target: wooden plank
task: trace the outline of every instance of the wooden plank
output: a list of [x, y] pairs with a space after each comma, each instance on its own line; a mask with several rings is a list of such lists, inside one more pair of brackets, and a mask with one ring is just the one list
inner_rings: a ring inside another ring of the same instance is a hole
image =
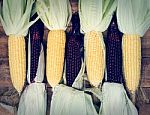
[[150, 37], [150, 29], [148, 29], [146, 33], [145, 33], [143, 37]]
[[9, 68], [2, 68], [4, 69], [0, 69], [0, 87], [6, 87], [10, 86], [11, 87], [12, 86], [12, 82], [10, 76]]
[[0, 32], [1, 34], [5, 34], [4, 30], [1, 23], [0, 24]]
[[142, 49], [142, 57], [145, 58], [150, 58], [150, 48], [146, 48]]
[[150, 58], [143, 58], [142, 61], [142, 74], [141, 72], [142, 76], [141, 83], [141, 87], [150, 87]]
[[16, 115], [16, 113], [17, 115], [16, 110], [17, 112], [16, 107], [14, 107], [4, 104], [0, 103], [0, 115]]
[[142, 104], [139, 108], [139, 115], [150, 115], [150, 104]]
[[12, 82], [7, 80], [8, 81], [1, 81], [0, 79], [0, 88], [9, 87], [13, 87]]
[[148, 37], [144, 37], [140, 40], [142, 40], [142, 57], [150, 57], [150, 36]]
[[12, 82], [11, 81], [9, 69], [8, 58], [0, 58], [0, 87], [5, 87], [12, 86]]
[[0, 87], [12, 87], [12, 82], [11, 81], [9, 67], [8, 62], [8, 58], [0, 58]]
[[48, 33], [49, 31], [45, 26], [44, 33], [43, 39], [46, 41], [47, 41]]
[[141, 101], [145, 103], [150, 103], [150, 88], [145, 88], [141, 87], [138, 93], [139, 95], [138, 94], [139, 98], [139, 101]]
[[143, 58], [142, 61], [142, 74], [141, 72], [142, 75], [142, 79], [150, 79], [150, 58]]
[[0, 80], [5, 81], [5, 80], [9, 80], [10, 79], [10, 75], [9, 68], [3, 68], [1, 69], [0, 70]]
[[2, 34], [0, 34], [0, 58], [3, 58], [8, 57], [8, 40], [6, 35]]
[[5, 68], [9, 68], [9, 65], [8, 58], [0, 58], [0, 69]]
[[141, 83], [140, 87], [144, 88], [142, 87], [146, 88], [150, 88], [150, 79], [143, 79], [142, 78]]
[[142, 43], [142, 47], [143, 49], [146, 48], [150, 48], [150, 37], [145, 37], [141, 38]]

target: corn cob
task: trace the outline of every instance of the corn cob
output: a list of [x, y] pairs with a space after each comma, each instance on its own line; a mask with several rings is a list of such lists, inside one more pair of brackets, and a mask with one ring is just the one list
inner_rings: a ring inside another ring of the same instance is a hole
[[139, 35], [130, 35], [127, 34], [123, 35], [123, 63], [125, 79], [127, 87], [132, 94], [136, 93], [135, 92], [138, 87], [140, 78], [141, 68], [141, 40]]
[[115, 13], [110, 24], [109, 29], [108, 27], [107, 37], [105, 41], [106, 43], [106, 59], [107, 75], [107, 81], [110, 82], [122, 83], [123, 82], [123, 78], [122, 63], [122, 33], [119, 31], [117, 23], [116, 15]]
[[10, 72], [12, 82], [16, 90], [20, 93], [22, 90], [24, 83], [26, 75], [26, 57], [25, 53], [26, 55], [25, 46], [25, 40], [23, 36], [20, 36], [10, 35], [8, 39], [9, 60]]
[[47, 46], [47, 64], [46, 69], [47, 79], [49, 83], [52, 87], [55, 87], [60, 81], [62, 76], [63, 70], [64, 59], [65, 49], [66, 38], [64, 30], [51, 30], [53, 31], [49, 31], [48, 35]]
[[102, 41], [102, 33], [96, 32], [97, 31], [92, 31], [85, 34], [85, 47], [86, 51], [85, 49], [86, 54], [85, 52], [86, 58], [86, 66], [88, 77], [88, 78], [90, 82], [93, 86], [98, 87], [99, 85], [102, 81], [104, 74], [105, 62], [104, 49], [103, 49], [104, 47]]
[[46, 1], [38, 0], [36, 6], [37, 12], [40, 16], [41, 19], [45, 25], [49, 30], [52, 30], [48, 33], [47, 46], [47, 53], [46, 66], [46, 70], [47, 80], [52, 87], [54, 87], [60, 82], [63, 72], [64, 61], [65, 49], [66, 38], [65, 31], [72, 14], [71, 13], [71, 9], [70, 5], [69, 0], [50, 0]]
[[78, 13], [76, 13], [72, 15], [71, 24], [72, 22], [72, 28], [71, 32], [67, 33], [66, 40], [65, 58], [66, 62], [66, 78], [67, 84], [68, 86], [72, 86], [72, 85], [78, 74], [81, 68], [81, 55], [82, 57], [81, 49], [83, 45], [83, 36], [80, 32], [80, 22]]
[[22, 90], [23, 84], [24, 86], [24, 82], [26, 75], [26, 62], [25, 41], [24, 36], [26, 36], [28, 32], [29, 27], [35, 22], [36, 22], [37, 19], [31, 22], [29, 20], [33, 4], [36, 2], [32, 0], [4, 0], [3, 3], [2, 7], [0, 7], [0, 19], [6, 34], [7, 35], [9, 36], [8, 45], [9, 55], [9, 59], [10, 71], [12, 82], [14, 86], [19, 93], [20, 94]]
[[[35, 82], [34, 79], [36, 76], [38, 65], [39, 59], [41, 48], [41, 44], [43, 40], [44, 29], [44, 25], [40, 19], [32, 25], [29, 29], [30, 33], [31, 47], [31, 59], [30, 63], [31, 61], [30, 72], [30, 81], [31, 83]], [[31, 19], [31, 21], [37, 18], [37, 13], [33, 15]]]

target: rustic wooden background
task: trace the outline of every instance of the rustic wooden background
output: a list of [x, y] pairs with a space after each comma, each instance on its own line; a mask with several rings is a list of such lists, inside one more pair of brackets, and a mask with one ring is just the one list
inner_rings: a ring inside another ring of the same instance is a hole
[[[8, 55], [8, 38], [5, 34], [1, 24], [0, 25], [0, 103], [5, 103], [6, 105], [15, 106], [17, 105], [19, 99], [18, 95], [16, 91], [13, 87], [11, 82], [9, 70]], [[138, 92], [137, 99], [137, 105], [140, 106], [140, 104], [146, 104], [150, 103], [150, 28], [145, 34], [143, 38], [142, 39], [142, 64], [141, 79], [140, 88]], [[72, 6], [72, 11], [75, 12], [76, 12], [77, 8], [77, 0], [71, 0]], [[46, 28], [45, 30], [45, 34], [44, 37], [46, 41], [46, 38], [48, 30]], [[6, 110], [9, 114], [9, 111], [1, 108], [0, 107], [0, 111], [4, 111], [7, 113]], [[3, 115], [1, 112], [0, 113], [0, 115]], [[145, 115], [150, 115], [148, 114], [142, 114]], [[0, 0], [1, 1], [3, 0]]]

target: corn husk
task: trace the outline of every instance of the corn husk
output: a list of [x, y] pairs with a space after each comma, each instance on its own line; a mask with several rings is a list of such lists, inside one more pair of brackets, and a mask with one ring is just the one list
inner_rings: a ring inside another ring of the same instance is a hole
[[26, 36], [28, 32], [29, 27], [36, 21], [37, 21], [38, 17], [36, 20], [30, 22], [29, 20], [30, 18], [32, 7], [34, 3], [34, 0], [4, 0], [3, 3], [3, 7], [0, 8], [0, 16], [1, 22], [5, 31], [5, 32], [7, 35], [11, 35]]
[[69, 0], [37, 0], [36, 7], [37, 12], [39, 15], [41, 19], [45, 25], [49, 30], [64, 30], [66, 29], [69, 22], [70, 22], [71, 16], [71, 9], [70, 5]]
[[19, 105], [17, 113], [17, 115], [46, 115], [46, 111], [47, 99], [47, 94], [45, 88], [45, 84], [43, 83], [33, 83], [28, 86], [26, 88], [22, 94], [21, 98], [20, 99]]
[[117, 11], [117, 18], [118, 24], [120, 31], [126, 34], [136, 34], [141, 36], [142, 37], [148, 29], [150, 26], [150, 1], [148, 0], [118, 0]]
[[133, 103], [132, 103], [128, 97], [128, 96], [124, 88], [123, 84], [113, 83], [106, 82], [103, 84], [102, 91], [102, 102], [100, 108], [99, 115], [138, 115], [138, 112], [136, 108]]
[[[123, 47], [123, 52], [124, 72], [126, 84], [129, 91], [135, 96], [135, 93], [139, 85], [139, 83], [141, 75], [140, 76], [141, 68], [141, 41], [140, 37], [142, 37], [148, 29], [150, 26], [150, 1], [148, 0], [118, 0], [117, 15], [118, 26], [120, 30], [120, 31], [124, 33], [122, 45]], [[134, 99], [136, 97], [132, 97], [134, 101]], [[135, 62], [136, 64], [136, 65], [134, 64]], [[126, 37], [127, 36], [129, 37]], [[129, 45], [131, 46], [128, 46]]]
[[95, 1], [89, 0], [79, 0], [79, 13], [81, 25], [81, 31], [84, 33], [86, 33], [90, 31], [97, 31], [104, 32], [108, 27], [112, 18], [113, 13], [116, 9], [117, 1], [115, 0], [93, 0]]
[[60, 81], [62, 77], [63, 71], [64, 62], [65, 46], [66, 38], [65, 31], [70, 20], [71, 16], [71, 9], [70, 5], [69, 0], [42, 0], [44, 1], [38, 0], [36, 6], [37, 12], [45, 25], [50, 30], [49, 32], [47, 42], [47, 59], [46, 70], [47, 80], [52, 87], [55, 87]]
[[26, 76], [26, 60], [25, 45], [25, 41], [24, 36], [26, 36], [28, 32], [29, 27], [35, 22], [36, 22], [38, 18], [33, 21], [29, 21], [31, 13], [32, 7], [35, 1], [33, 0], [4, 0], [2, 6], [1, 8], [0, 6], [0, 19], [3, 26], [5, 32], [9, 37], [8, 39], [9, 59], [10, 72], [11, 78], [13, 85], [19, 93], [20, 94], [24, 85], [24, 81]]

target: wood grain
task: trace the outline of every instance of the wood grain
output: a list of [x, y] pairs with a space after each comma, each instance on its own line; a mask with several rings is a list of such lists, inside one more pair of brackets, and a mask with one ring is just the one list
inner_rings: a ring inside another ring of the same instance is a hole
[[[1, 24], [0, 22], [0, 89], [4, 90], [9, 87], [11, 88], [13, 87], [11, 82], [9, 70], [8, 55], [8, 37], [6, 36]], [[141, 39], [142, 43], [142, 64], [141, 81], [141, 87], [144, 91], [146, 98], [149, 99], [150, 95], [150, 28]], [[78, 10], [77, 3], [78, 0], [70, 0], [73, 12]], [[44, 43], [47, 39], [47, 35], [49, 30], [45, 27], [44, 39]], [[104, 34], [105, 34], [106, 37], [107, 32], [107, 30]], [[0, 98], [2, 95], [2, 93], [0, 93]], [[52, 93], [47, 94], [49, 95]], [[0, 0], [1, 3], [2, 0]]]

